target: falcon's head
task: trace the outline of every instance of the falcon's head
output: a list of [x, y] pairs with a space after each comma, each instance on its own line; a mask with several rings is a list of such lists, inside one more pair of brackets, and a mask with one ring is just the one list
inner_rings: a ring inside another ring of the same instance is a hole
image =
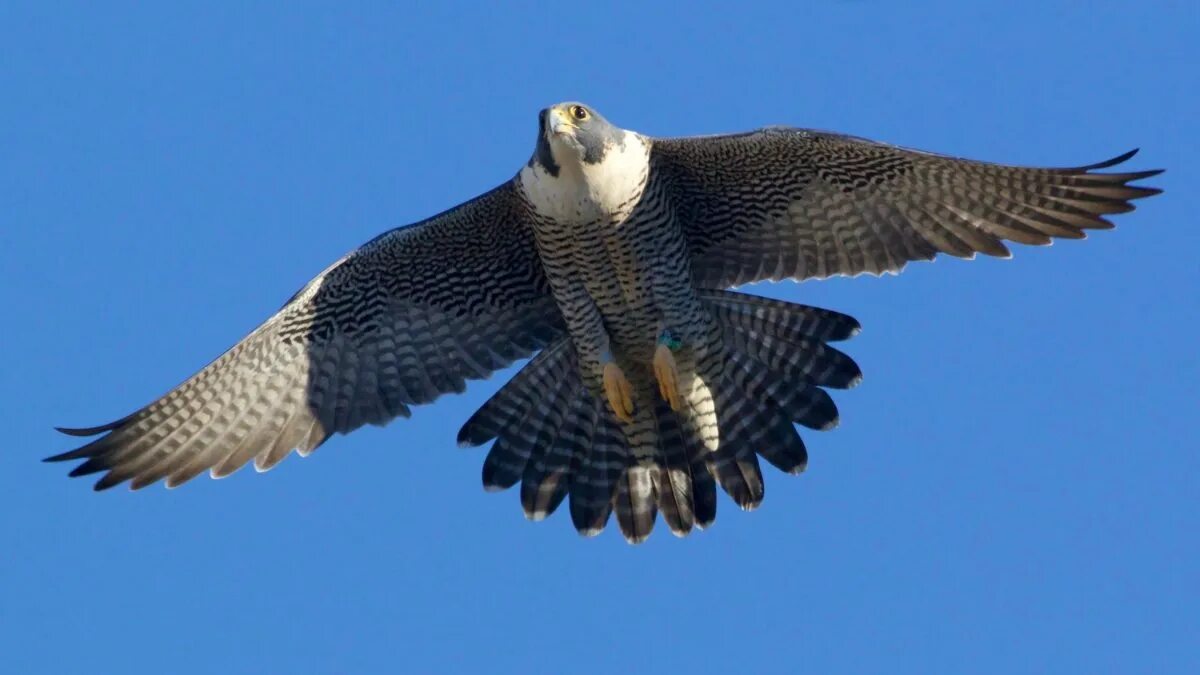
[[539, 114], [539, 136], [533, 160], [539, 164], [552, 175], [557, 175], [560, 167], [565, 164], [600, 164], [610, 149], [624, 147], [626, 131], [612, 125], [592, 108], [578, 102], [565, 102], [542, 110]]

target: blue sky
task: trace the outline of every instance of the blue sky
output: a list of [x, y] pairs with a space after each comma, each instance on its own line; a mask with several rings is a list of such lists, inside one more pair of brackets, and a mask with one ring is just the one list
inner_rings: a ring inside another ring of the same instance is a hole
[[[9, 439], [0, 458], [0, 670], [7, 672], [386, 672], [446, 669], [498, 672], [1197, 672], [1200, 668], [1200, 477], [1197, 232], [1198, 11], [1193, 3], [1094, 3], [1054, 9], [1037, 2], [857, 2], [659, 9], [594, 2], [414, 9], [402, 3], [103, 3], [4, 3], [0, 11], [0, 299], [5, 315], [0, 397]], [[714, 528], [678, 541], [661, 525], [646, 545], [628, 547], [612, 526], [596, 541], [578, 538], [563, 512], [537, 525], [523, 520], [516, 493], [484, 494], [478, 480], [484, 449], [458, 450], [454, 432], [508, 372], [390, 426], [335, 438], [308, 460], [290, 459], [268, 474], [98, 495], [41, 457], [73, 447], [51, 427], [103, 423], [147, 403], [235, 342], [332, 260], [383, 230], [431, 215], [509, 178], [532, 151], [538, 108], [563, 99], [587, 100], [618, 125], [660, 135], [724, 132], [777, 123], [826, 128], [956, 155], [1034, 165], [1077, 165], [1143, 147], [1132, 167], [1169, 169], [1152, 183], [1167, 190], [1089, 241], [1016, 249], [1014, 259], [912, 265], [901, 277], [758, 286], [754, 291], [852, 313], [865, 330], [845, 347], [866, 372], [860, 388], [836, 394], [842, 427], [808, 435], [810, 470], [796, 479], [770, 471], [763, 508], [742, 514], [723, 496]]]

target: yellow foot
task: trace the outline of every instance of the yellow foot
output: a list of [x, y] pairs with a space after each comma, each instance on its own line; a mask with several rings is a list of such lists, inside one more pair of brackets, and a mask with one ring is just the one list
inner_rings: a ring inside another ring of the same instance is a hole
[[653, 359], [653, 365], [656, 378], [658, 382], [660, 394], [669, 404], [673, 410], [678, 411], [682, 408], [682, 398], [679, 393], [678, 370], [672, 351], [668, 346], [660, 344], [656, 349]]
[[633, 421], [632, 415], [634, 410], [632, 386], [619, 366], [614, 362], [610, 361], [603, 366], [603, 384], [609, 403], [618, 419], [628, 423]]

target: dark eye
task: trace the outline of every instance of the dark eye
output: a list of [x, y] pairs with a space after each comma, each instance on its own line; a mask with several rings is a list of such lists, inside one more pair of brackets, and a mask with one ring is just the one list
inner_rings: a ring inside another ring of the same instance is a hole
[[577, 120], [582, 121], [588, 118], [588, 111], [582, 106], [576, 105], [571, 108], [570, 112], [573, 117]]

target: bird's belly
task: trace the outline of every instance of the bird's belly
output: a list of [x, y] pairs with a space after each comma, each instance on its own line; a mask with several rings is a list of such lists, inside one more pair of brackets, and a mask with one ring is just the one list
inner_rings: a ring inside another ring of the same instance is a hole
[[601, 310], [609, 335], [611, 352], [619, 359], [624, 358], [636, 361], [648, 362], [651, 357], [659, 335], [663, 326], [663, 315], [652, 302], [627, 302], [621, 305]]
[[[540, 253], [558, 303], [568, 318], [581, 361], [595, 363], [606, 348], [616, 359], [649, 363], [664, 327], [675, 331], [692, 318], [698, 303], [693, 290], [685, 243], [671, 213], [653, 193], [649, 193], [627, 214], [607, 213], [592, 204], [587, 208], [540, 217], [537, 231]], [[593, 325], [587, 317], [597, 315], [603, 326]]]
[[607, 232], [589, 242], [580, 265], [584, 287], [602, 316], [614, 356], [647, 362], [652, 355], [658, 338], [667, 323], [664, 308], [660, 304], [664, 289], [669, 289], [667, 296], [673, 298], [694, 298], [690, 277], [682, 276], [675, 278], [660, 263], [660, 256], [669, 255], [654, 238], [638, 232], [639, 222], [628, 222], [614, 225]]

